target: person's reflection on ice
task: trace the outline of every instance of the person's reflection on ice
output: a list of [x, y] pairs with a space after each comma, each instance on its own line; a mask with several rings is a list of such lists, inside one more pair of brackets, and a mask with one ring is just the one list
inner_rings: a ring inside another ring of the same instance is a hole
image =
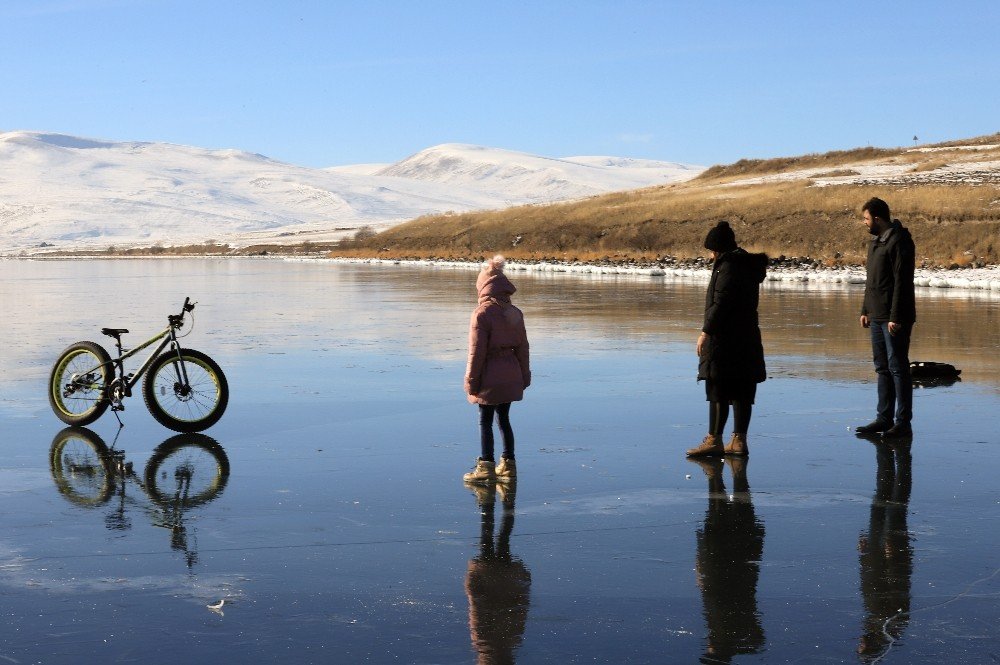
[[907, 526], [907, 514], [912, 482], [910, 445], [912, 437], [892, 441], [891, 445], [879, 440], [874, 440], [877, 463], [876, 487], [872, 502], [868, 532], [860, 534], [858, 544], [860, 567], [860, 583], [865, 615], [858, 651], [860, 661], [868, 663], [878, 660], [894, 642], [901, 638], [907, 626], [911, 600], [911, 583], [913, 568], [913, 549]]
[[[466, 484], [476, 495], [481, 514], [481, 531], [478, 555], [469, 561], [465, 584], [465, 588], [469, 603], [469, 623], [472, 645], [478, 656], [477, 662], [484, 665], [515, 664], [515, 651], [521, 643], [529, 610], [531, 577], [529, 571], [521, 560], [510, 553], [510, 537], [513, 529], [516, 483], [485, 486]], [[500, 528], [494, 541], [495, 515], [495, 501], [498, 491], [501, 499], [502, 511]]]
[[702, 458], [690, 460], [701, 466], [708, 480], [708, 505], [703, 526], [697, 531], [696, 580], [702, 596], [703, 612], [707, 626], [704, 655], [700, 659], [700, 663], [730, 663], [735, 655], [757, 653], [763, 649], [765, 637], [757, 606], [756, 594], [765, 533], [763, 523], [755, 516], [746, 473], [748, 458], [725, 458], [732, 472], [734, 493], [727, 496], [723, 478], [723, 460]]

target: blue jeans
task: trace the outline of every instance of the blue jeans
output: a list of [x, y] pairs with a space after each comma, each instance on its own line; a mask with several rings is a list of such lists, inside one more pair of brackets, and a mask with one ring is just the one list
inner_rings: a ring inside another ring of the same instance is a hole
[[909, 350], [912, 328], [912, 324], [906, 324], [893, 335], [889, 334], [888, 323], [871, 321], [870, 326], [874, 364], [878, 379], [878, 397], [877, 416], [878, 420], [889, 423], [908, 424], [912, 421], [912, 397], [913, 391], [910, 371]]

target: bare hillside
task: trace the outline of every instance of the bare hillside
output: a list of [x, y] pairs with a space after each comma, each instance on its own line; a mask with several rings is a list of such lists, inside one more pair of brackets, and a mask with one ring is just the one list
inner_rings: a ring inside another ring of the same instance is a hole
[[895, 216], [912, 230], [918, 247], [918, 261], [926, 265], [975, 265], [1000, 263], [1000, 133], [961, 141], [899, 149], [868, 148], [770, 160], [742, 160], [730, 165], [712, 167], [691, 181], [598, 196], [570, 203], [522, 206], [494, 212], [425, 216], [374, 236], [345, 244], [340, 254], [357, 256], [475, 258], [498, 252], [521, 259], [594, 260], [653, 260], [667, 256], [685, 258], [703, 255], [701, 244], [706, 230], [719, 219], [731, 220], [742, 245], [778, 256], [808, 256], [831, 265], [861, 263], [868, 237], [860, 222], [860, 205], [872, 195], [888, 200]]

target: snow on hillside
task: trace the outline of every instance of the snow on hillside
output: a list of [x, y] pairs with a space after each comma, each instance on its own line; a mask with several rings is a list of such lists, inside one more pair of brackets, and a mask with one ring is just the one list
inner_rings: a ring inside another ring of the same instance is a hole
[[363, 225], [386, 226], [443, 210], [495, 206], [497, 201], [469, 190], [428, 187], [428, 183], [342, 174], [284, 164], [259, 155], [232, 150], [211, 150], [160, 143], [104, 142], [50, 134], [15, 132], [0, 135], [0, 249], [26, 248], [46, 243], [60, 248], [199, 243], [209, 239], [246, 243], [291, 234], [356, 228]]
[[509, 200], [546, 201], [580, 198], [610, 191], [633, 189], [694, 178], [704, 168], [663, 162], [605, 157], [548, 158], [520, 152], [463, 144], [443, 144], [425, 150], [377, 172], [378, 175], [398, 177], [448, 184], [467, 185], [474, 183], [484, 191]]
[[374, 175], [380, 170], [386, 168], [392, 164], [387, 163], [369, 163], [365, 164], [357, 164], [329, 167], [323, 170], [336, 173], [345, 173], [359, 175]]
[[637, 169], [644, 169], [647, 173], [655, 171], [663, 178], [672, 181], [689, 179], [695, 177], [703, 171], [704, 167], [671, 162], [624, 157], [602, 156], [576, 156], [560, 158], [564, 161], [592, 166]]
[[210, 240], [240, 244], [330, 239], [345, 236], [363, 225], [385, 228], [425, 214], [499, 208], [524, 203], [553, 201], [694, 177], [698, 167], [646, 166], [611, 157], [608, 164], [579, 163], [475, 146], [439, 145], [393, 165], [362, 165], [318, 169], [296, 166], [238, 150], [214, 150], [160, 143], [102, 141], [57, 134], [22, 132], [0, 133], [0, 251], [23, 251], [45, 245], [60, 249], [193, 244]]
[[891, 186], [939, 185], [1000, 185], [1000, 144], [969, 145], [920, 147], [907, 150], [906, 154], [931, 154], [933, 159], [913, 161], [895, 158], [871, 160], [840, 164], [834, 168], [828, 166], [791, 169], [769, 174], [742, 177], [723, 183], [720, 187], [734, 187], [800, 180], [811, 180], [813, 186], [820, 187], [836, 185]]

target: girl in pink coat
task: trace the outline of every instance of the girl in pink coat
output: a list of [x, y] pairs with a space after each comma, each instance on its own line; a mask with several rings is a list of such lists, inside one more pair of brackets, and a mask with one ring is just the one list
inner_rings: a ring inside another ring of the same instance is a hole
[[[477, 279], [476, 286], [480, 302], [471, 317], [469, 336], [469, 358], [465, 378], [465, 389], [470, 402], [479, 405], [480, 418], [481, 454], [473, 471], [464, 475], [465, 482], [480, 484], [496, 482], [510, 482], [516, 479], [516, 467], [514, 455], [514, 438], [509, 419], [510, 402], [522, 400], [524, 389], [530, 385], [529, 347], [522, 312], [510, 302], [510, 297], [516, 289], [503, 272], [505, 261], [499, 254], [487, 262]], [[495, 464], [493, 427], [494, 413], [498, 418], [503, 445], [503, 453], [499, 464]]]

